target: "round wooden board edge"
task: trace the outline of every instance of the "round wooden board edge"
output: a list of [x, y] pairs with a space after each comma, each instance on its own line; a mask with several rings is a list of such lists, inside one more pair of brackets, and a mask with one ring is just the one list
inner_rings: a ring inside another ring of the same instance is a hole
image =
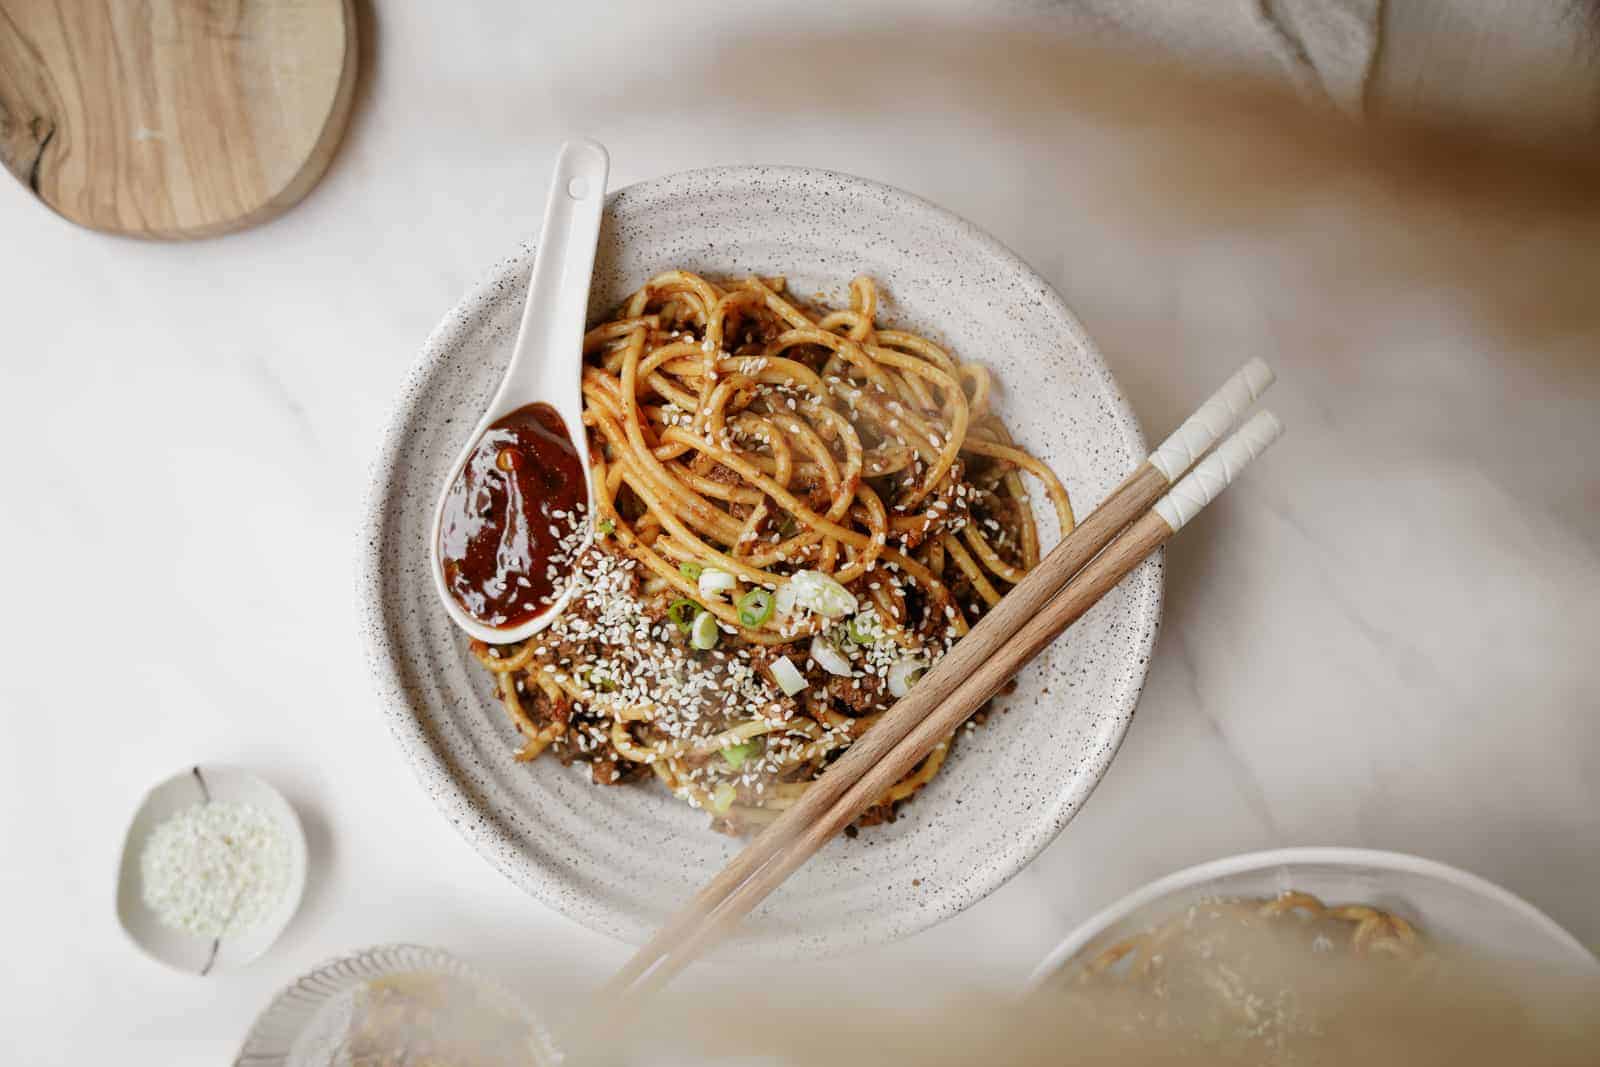
[[302, 166], [285, 186], [253, 211], [210, 225], [171, 231], [157, 229], [141, 232], [98, 225], [66, 214], [37, 192], [25, 178], [8, 167], [0, 168], [11, 172], [33, 199], [72, 225], [93, 232], [139, 240], [166, 241], [202, 240], [234, 233], [272, 221], [303, 200], [325, 175], [343, 139], [353, 107], [360, 62], [360, 21], [355, 0], [340, 0], [344, 31], [344, 52], [339, 81], [318, 137]]

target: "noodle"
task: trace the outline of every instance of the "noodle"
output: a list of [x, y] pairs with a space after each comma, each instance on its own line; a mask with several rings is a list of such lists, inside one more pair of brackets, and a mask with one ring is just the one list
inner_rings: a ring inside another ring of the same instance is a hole
[[[652, 775], [732, 832], [760, 825], [788, 805], [931, 664], [1040, 559], [1040, 537], [1021, 472], [1042, 482], [1064, 535], [1075, 523], [1067, 491], [1047, 467], [1017, 447], [993, 410], [991, 375], [914, 333], [879, 328], [880, 296], [870, 277], [851, 281], [849, 308], [820, 314], [790, 299], [783, 278], [751, 278], [723, 285], [676, 269], [657, 275], [584, 338], [583, 417], [589, 432], [596, 541], [575, 566], [576, 595], [550, 629], [516, 646], [473, 645], [523, 742], [519, 760], [552, 751], [564, 762], [587, 761], [600, 784]], [[890, 790], [862, 823], [883, 821], [939, 772], [954, 736]], [[781, 659], [793, 668], [803, 687], [785, 689]]]
[[[1350, 1040], [1364, 1029], [1383, 1034], [1397, 1021], [1392, 1009], [1417, 997], [1445, 992], [1436, 983], [1443, 978], [1461, 978], [1461, 965], [1480, 966], [1447, 942], [1427, 938], [1399, 915], [1363, 903], [1327, 904], [1308, 892], [1287, 890], [1271, 898], [1207, 897], [1172, 906], [1149, 926], [1102, 948], [1106, 937], [1085, 948], [1050, 978], [1042, 1000], [1127, 1026], [1152, 1048], [1182, 1049], [1181, 1062], [1245, 1064], [1361, 1064], [1371, 1042]], [[1357, 998], [1374, 994], [1364, 1009], [1356, 1006]], [[1446, 1055], [1437, 1062], [1460, 1062], [1460, 1055]], [[1509, 1001], [1496, 999], [1496, 1010], [1509, 1009]], [[1463, 990], [1456, 984], [1448, 995], [1459, 996]]]
[[[1321, 940], [1312, 941], [1313, 951], [1330, 951], [1344, 939], [1350, 952], [1358, 956], [1382, 955], [1415, 960], [1423, 951], [1423, 944], [1414, 926], [1399, 916], [1363, 904], [1327, 905], [1314, 895], [1290, 889], [1271, 899], [1237, 899], [1209, 900], [1151, 930], [1119, 942], [1100, 952], [1075, 973], [1079, 982], [1114, 980], [1147, 985], [1156, 981], [1181, 958], [1187, 966], [1194, 964], [1174, 948], [1180, 943], [1195, 937], [1197, 911], [1214, 923], [1230, 923], [1247, 930], [1262, 919], [1285, 924], [1293, 918], [1299, 931]], [[1216, 941], [1203, 944], [1205, 962], [1216, 953]], [[1214, 924], [1209, 930], [1225, 929]]]

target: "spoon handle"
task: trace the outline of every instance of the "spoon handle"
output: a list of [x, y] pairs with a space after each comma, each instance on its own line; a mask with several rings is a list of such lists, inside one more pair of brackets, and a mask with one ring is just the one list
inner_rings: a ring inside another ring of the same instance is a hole
[[513, 359], [492, 408], [498, 412], [505, 397], [547, 397], [564, 420], [575, 441], [582, 441], [580, 390], [581, 344], [586, 324], [589, 293], [607, 185], [609, 158], [605, 148], [590, 140], [566, 142], [556, 163]]

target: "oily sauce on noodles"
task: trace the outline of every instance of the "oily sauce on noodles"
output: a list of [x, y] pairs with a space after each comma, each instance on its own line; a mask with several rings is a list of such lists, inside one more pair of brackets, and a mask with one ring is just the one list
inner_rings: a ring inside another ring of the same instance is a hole
[[[1041, 482], [1064, 534], [1075, 522], [1066, 489], [1046, 465], [1017, 446], [993, 405], [990, 373], [926, 339], [881, 321], [877, 286], [864, 275], [849, 282], [849, 305], [831, 310], [796, 300], [780, 277], [712, 281], [682, 269], [658, 274], [585, 335], [582, 384], [587, 444], [594, 461], [594, 541], [571, 557], [567, 607], [538, 636], [522, 642], [478, 641], [472, 645], [521, 741], [515, 758], [587, 762], [597, 785], [653, 779], [712, 817], [714, 828], [739, 833], [757, 830], [789, 806], [1034, 565], [1043, 546], [1024, 472]], [[880, 797], [859, 823], [883, 822], [933, 778], [958, 739], [953, 733]]]
[[480, 624], [502, 628], [513, 628], [543, 612], [555, 598], [564, 568], [559, 561], [570, 554], [565, 544], [586, 508], [587, 492], [579, 456], [557, 412], [548, 403], [527, 404], [492, 423], [450, 485], [440, 522], [439, 549], [446, 583], [455, 602]]

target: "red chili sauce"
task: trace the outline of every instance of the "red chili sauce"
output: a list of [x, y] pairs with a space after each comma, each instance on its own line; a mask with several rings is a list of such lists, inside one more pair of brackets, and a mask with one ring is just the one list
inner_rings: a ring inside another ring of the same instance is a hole
[[477, 622], [497, 628], [513, 628], [544, 612], [555, 599], [586, 528], [587, 491], [579, 457], [558, 413], [549, 405], [535, 402], [496, 420], [485, 432], [448, 490], [440, 522], [439, 549], [446, 584], [458, 605]]

